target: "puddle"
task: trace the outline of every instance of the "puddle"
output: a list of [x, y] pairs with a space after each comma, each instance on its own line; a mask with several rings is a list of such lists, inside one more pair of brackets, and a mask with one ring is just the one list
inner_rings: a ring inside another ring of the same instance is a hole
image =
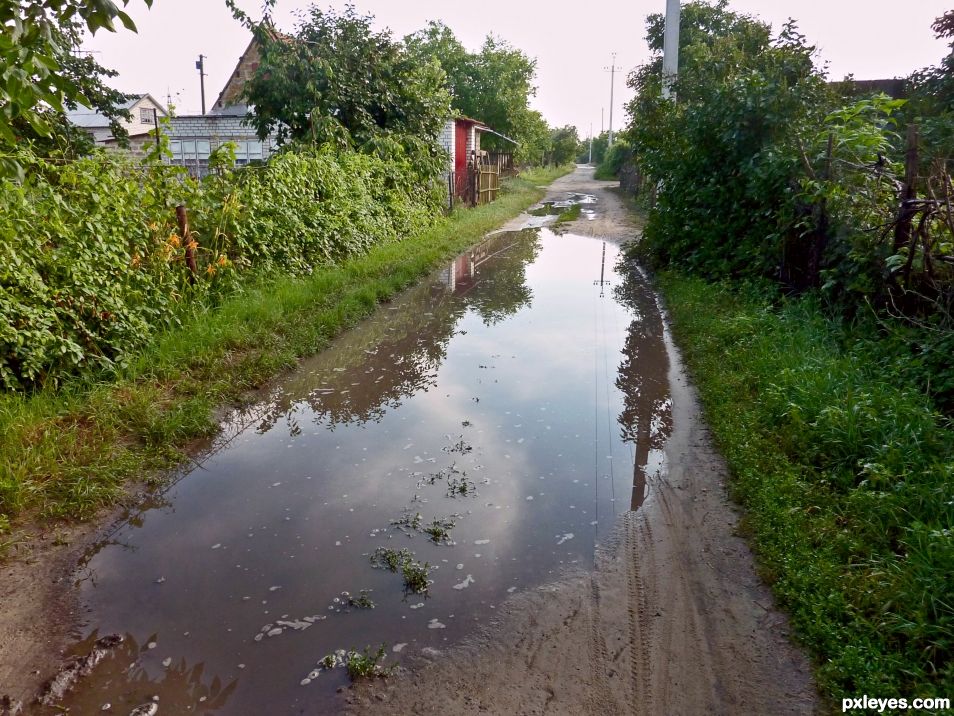
[[125, 637], [57, 707], [77, 713], [127, 713], [144, 704], [159, 704], [159, 713], [327, 713], [339, 710], [337, 688], [348, 682], [345, 669], [315, 667], [323, 657], [386, 644], [384, 667], [411, 654], [436, 654], [487, 620], [511, 593], [553, 580], [568, 565], [590, 566], [596, 544], [609, 535], [617, 515], [643, 504], [654, 474], [665, 468], [662, 448], [671, 426], [663, 327], [652, 294], [639, 276], [626, 283], [613, 271], [619, 248], [601, 241], [541, 228], [496, 235], [386, 306], [301, 367], [254, 406], [230, 416], [219, 439], [197, 466], [98, 544], [77, 574], [85, 616], [75, 654], [87, 654], [102, 634]]
[[526, 225], [530, 227], [538, 227], [550, 225], [555, 221], [573, 221], [581, 215], [588, 220], [596, 219], [596, 213], [592, 206], [598, 201], [595, 195], [579, 193], [568, 193], [565, 199], [543, 202], [531, 208], [526, 212], [529, 216]]

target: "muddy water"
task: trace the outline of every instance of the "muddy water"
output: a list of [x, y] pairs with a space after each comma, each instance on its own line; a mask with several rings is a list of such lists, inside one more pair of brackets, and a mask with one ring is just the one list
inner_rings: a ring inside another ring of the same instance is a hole
[[[123, 524], [92, 551], [77, 576], [87, 615], [76, 653], [87, 653], [96, 638], [116, 632], [126, 637], [60, 705], [76, 713], [125, 713], [156, 698], [160, 713], [329, 713], [337, 710], [337, 688], [348, 683], [342, 668], [313, 674], [321, 657], [336, 650], [387, 644], [388, 664], [424, 650], [441, 650], [487, 620], [511, 593], [555, 578], [567, 565], [591, 565], [595, 545], [609, 534], [616, 516], [643, 504], [647, 475], [663, 468], [662, 445], [670, 429], [666, 355], [661, 320], [650, 291], [638, 276], [625, 282], [613, 271], [619, 248], [596, 239], [538, 229], [496, 235], [381, 310], [278, 385], [262, 402], [229, 418], [216, 445], [180, 480]], [[401, 575], [371, 567], [368, 554], [381, 547], [410, 550], [433, 567], [429, 595], [405, 594]], [[423, 527], [435, 519], [451, 520], [450, 544], [435, 544], [422, 532], [391, 523], [420, 513]], [[348, 608], [342, 592], [356, 595], [367, 589], [374, 609]]]

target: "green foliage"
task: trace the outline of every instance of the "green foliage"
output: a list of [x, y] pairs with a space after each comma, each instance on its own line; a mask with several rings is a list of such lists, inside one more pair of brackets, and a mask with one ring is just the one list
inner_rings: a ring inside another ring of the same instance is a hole
[[370, 560], [373, 567], [387, 569], [392, 572], [396, 572], [407, 562], [412, 560], [414, 553], [404, 548], [397, 550], [383, 547], [379, 547], [370, 555]]
[[20, 541], [18, 521], [31, 517], [87, 518], [122, 496], [124, 480], [154, 478], [182, 461], [182, 451], [196, 438], [213, 434], [217, 427], [216, 407], [241, 401], [253, 390], [327, 344], [337, 333], [373, 312], [377, 301], [386, 300], [544, 196], [537, 185], [548, 183], [569, 170], [562, 167], [529, 171], [503, 183], [501, 195], [494, 203], [440, 217], [427, 229], [397, 241], [376, 244], [367, 254], [351, 257], [343, 263], [319, 266], [305, 277], [248, 274], [241, 279], [240, 286], [211, 311], [197, 304], [193, 313], [183, 317], [181, 326], [162, 332], [118, 374], [93, 380], [69, 379], [56, 389], [49, 383], [35, 393], [0, 392], [0, 523], [13, 524], [14, 537], [0, 542], [0, 552]]
[[[645, 232], [652, 250], [663, 263], [674, 262], [710, 277], [778, 275], [786, 227], [777, 225], [795, 214], [792, 186], [799, 165], [793, 137], [820, 122], [825, 96], [824, 80], [813, 70], [811, 49], [790, 23], [773, 42], [763, 24], [718, 7], [706, 7], [708, 27], [693, 44], [694, 31], [689, 33], [676, 90], [678, 102], [663, 100], [647, 76], [638, 71], [630, 81], [640, 93], [629, 107], [634, 119], [628, 133], [641, 167], [663, 187]], [[700, 9], [700, 3], [690, 3], [686, 9]]]
[[954, 431], [949, 420], [936, 413], [929, 398], [901, 372], [891, 344], [871, 340], [871, 326], [846, 327], [827, 319], [812, 295], [773, 306], [762, 296], [669, 274], [662, 281], [677, 337], [702, 394], [707, 417], [733, 475], [732, 490], [748, 509], [744, 524], [753, 536], [761, 570], [792, 617], [798, 635], [814, 653], [821, 688], [834, 700], [854, 693], [901, 693], [942, 696], [954, 691], [954, 548]]
[[[116, 107], [126, 96], [107, 87], [102, 78], [116, 76], [90, 58], [72, 54], [86, 30], [93, 33], [101, 29], [114, 32], [116, 20], [135, 32], [133, 21], [111, 0], [37, 0], [7, 1], [0, 4], [0, 147], [16, 147], [25, 138], [29, 140], [54, 139], [64, 133], [63, 112], [80, 104], [100, 110], [108, 117], [115, 119], [124, 113]], [[2, 158], [0, 169], [21, 177], [24, 169], [14, 159]], [[143, 0], [150, 7], [153, 0]]]
[[[49, 162], [22, 151], [16, 158], [29, 172], [25, 182], [0, 178], [0, 200], [6, 209], [0, 216], [0, 383], [5, 389], [24, 389], [56, 382], [69, 375], [116, 370], [159, 331], [178, 325], [183, 316], [217, 301], [236, 287], [238, 275], [245, 272], [307, 274], [319, 265], [367, 251], [374, 243], [397, 241], [430, 225], [443, 206], [441, 185], [421, 174], [412, 155], [396, 143], [387, 161], [376, 156], [327, 148], [277, 155], [268, 165], [229, 172], [224, 152], [219, 172], [198, 184], [183, 175], [182, 170], [153, 162], [138, 163], [113, 155], [99, 154], [74, 162]], [[179, 236], [173, 207], [178, 203], [188, 204], [193, 232], [191, 238]], [[192, 277], [185, 266], [184, 251], [188, 238], [197, 242], [198, 277]]]
[[622, 138], [614, 138], [614, 142], [612, 146], [605, 148], [601, 161], [598, 164], [595, 173], [595, 178], [603, 180], [607, 180], [619, 177], [621, 170], [626, 163], [633, 160], [634, 154], [633, 149], [629, 142]]
[[[661, 98], [659, 81], [662, 17], [649, 17], [649, 41], [657, 56], [630, 76], [629, 85], [638, 93], [628, 107], [632, 120], [626, 132], [638, 167], [659, 191], [645, 231], [647, 253], [660, 265], [677, 265], [709, 278], [774, 278], [790, 291], [821, 287], [832, 305], [849, 315], [868, 305], [935, 320], [942, 331], [951, 329], [950, 301], [954, 291], [950, 213], [927, 208], [917, 222], [916, 236], [899, 239], [893, 230], [900, 204], [902, 138], [897, 133], [898, 115], [932, 109], [935, 121], [924, 120], [927, 134], [932, 135], [933, 174], [917, 190], [943, 203], [951, 194], [950, 178], [944, 171], [947, 153], [940, 138], [948, 63], [918, 80], [912, 107], [884, 95], [854, 98], [849, 104], [826, 84], [824, 76], [813, 64], [814, 50], [790, 21], [774, 39], [763, 22], [729, 11], [725, 3], [687, 3], [680, 42], [681, 63], [675, 101]], [[608, 176], [612, 168], [608, 157], [596, 175]], [[941, 19], [936, 26], [941, 33], [951, 32]]]
[[550, 148], [546, 155], [546, 162], [558, 166], [573, 162], [578, 152], [579, 139], [576, 127], [570, 124], [560, 128], [550, 129]]
[[[608, 131], [605, 131], [592, 138], [592, 163], [595, 165], [602, 163], [608, 148]], [[586, 163], [590, 161], [590, 141], [587, 139], [581, 139], [576, 160], [577, 163]]]
[[393, 667], [384, 667], [382, 663], [385, 658], [385, 645], [380, 645], [376, 652], [371, 652], [370, 647], [366, 647], [363, 652], [352, 651], [348, 652], [345, 666], [352, 681], [362, 678], [375, 677], [387, 677], [391, 672]]
[[426, 562], [422, 562], [411, 560], [406, 560], [401, 566], [405, 589], [411, 593], [426, 594], [431, 583], [429, 579], [430, 565]]
[[[544, 152], [549, 149], [548, 127], [540, 114], [529, 108], [529, 99], [537, 93], [533, 82], [536, 70], [536, 61], [502, 39], [489, 35], [478, 53], [469, 53], [448, 27], [440, 22], [430, 22], [426, 28], [405, 38], [408, 49], [420, 62], [438, 61], [445, 72], [447, 86], [452, 96], [454, 111], [481, 120], [496, 130], [520, 143], [515, 152], [518, 163], [540, 164], [544, 159]], [[509, 150], [514, 146], [491, 135], [482, 138], [482, 148]]]
[[260, 62], [243, 95], [252, 108], [251, 121], [263, 139], [274, 131], [280, 144], [293, 140], [346, 147], [352, 145], [360, 147], [384, 134], [413, 136], [428, 142], [436, 139], [450, 113], [450, 97], [445, 88], [445, 75], [436, 61], [411, 54], [386, 31], [376, 32], [371, 28], [372, 17], [359, 15], [350, 4], [341, 12], [320, 10], [314, 5], [302, 14], [294, 36], [277, 33], [271, 23], [269, 2], [264, 20], [256, 24], [234, 8], [235, 14], [251, 28], [260, 47]]

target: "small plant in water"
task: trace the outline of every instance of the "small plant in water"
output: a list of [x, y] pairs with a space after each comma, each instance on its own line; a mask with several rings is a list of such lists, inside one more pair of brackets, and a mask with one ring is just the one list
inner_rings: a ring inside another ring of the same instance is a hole
[[383, 547], [379, 547], [371, 554], [370, 559], [372, 566], [376, 568], [385, 568], [392, 572], [396, 572], [407, 562], [412, 560], [414, 553], [406, 549], [396, 550]]
[[472, 448], [463, 438], [461, 435], [457, 442], [449, 446], [442, 448], [445, 452], [465, 454], [471, 452]]
[[451, 519], [445, 519], [435, 518], [430, 525], [424, 527], [422, 531], [429, 536], [432, 541], [438, 544], [448, 544], [450, 541], [450, 530], [454, 528], [455, 524]]
[[402, 566], [402, 573], [404, 581], [405, 589], [409, 592], [420, 594], [427, 594], [430, 583], [429, 577], [430, 565], [426, 562], [422, 563], [418, 561], [408, 560]]
[[458, 478], [450, 478], [447, 482], [447, 497], [468, 496], [477, 496], [476, 486], [474, 482], [467, 478], [465, 474]]
[[354, 650], [347, 653], [346, 665], [349, 676], [353, 681], [363, 677], [385, 677], [389, 675], [394, 667], [384, 667], [382, 663], [385, 657], [385, 647], [382, 643], [374, 654], [370, 652], [370, 647], [366, 647], [362, 653]]
[[422, 517], [420, 513], [416, 513], [412, 516], [408, 511], [405, 515], [398, 519], [391, 521], [391, 525], [395, 526], [405, 532], [409, 529], [414, 530], [419, 530], [422, 523]]
[[370, 590], [364, 589], [356, 596], [354, 595], [347, 595], [347, 606], [362, 609], [374, 609], [375, 605], [369, 596]]

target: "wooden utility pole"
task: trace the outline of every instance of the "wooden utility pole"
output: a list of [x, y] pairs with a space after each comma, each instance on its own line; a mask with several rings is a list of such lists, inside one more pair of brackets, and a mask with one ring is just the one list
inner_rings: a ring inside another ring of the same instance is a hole
[[907, 128], [905, 163], [905, 178], [900, 199], [901, 201], [898, 217], [895, 227], [894, 244], [893, 248], [896, 255], [902, 247], [909, 244], [911, 239], [913, 218], [916, 212], [912, 204], [916, 197], [919, 154], [918, 146], [919, 140], [919, 126], [911, 123]]
[[204, 55], [200, 54], [198, 60], [195, 64], [196, 69], [199, 70], [200, 80], [201, 106], [201, 110], [202, 116], [206, 114], [204, 79], [205, 75], [204, 70]]

